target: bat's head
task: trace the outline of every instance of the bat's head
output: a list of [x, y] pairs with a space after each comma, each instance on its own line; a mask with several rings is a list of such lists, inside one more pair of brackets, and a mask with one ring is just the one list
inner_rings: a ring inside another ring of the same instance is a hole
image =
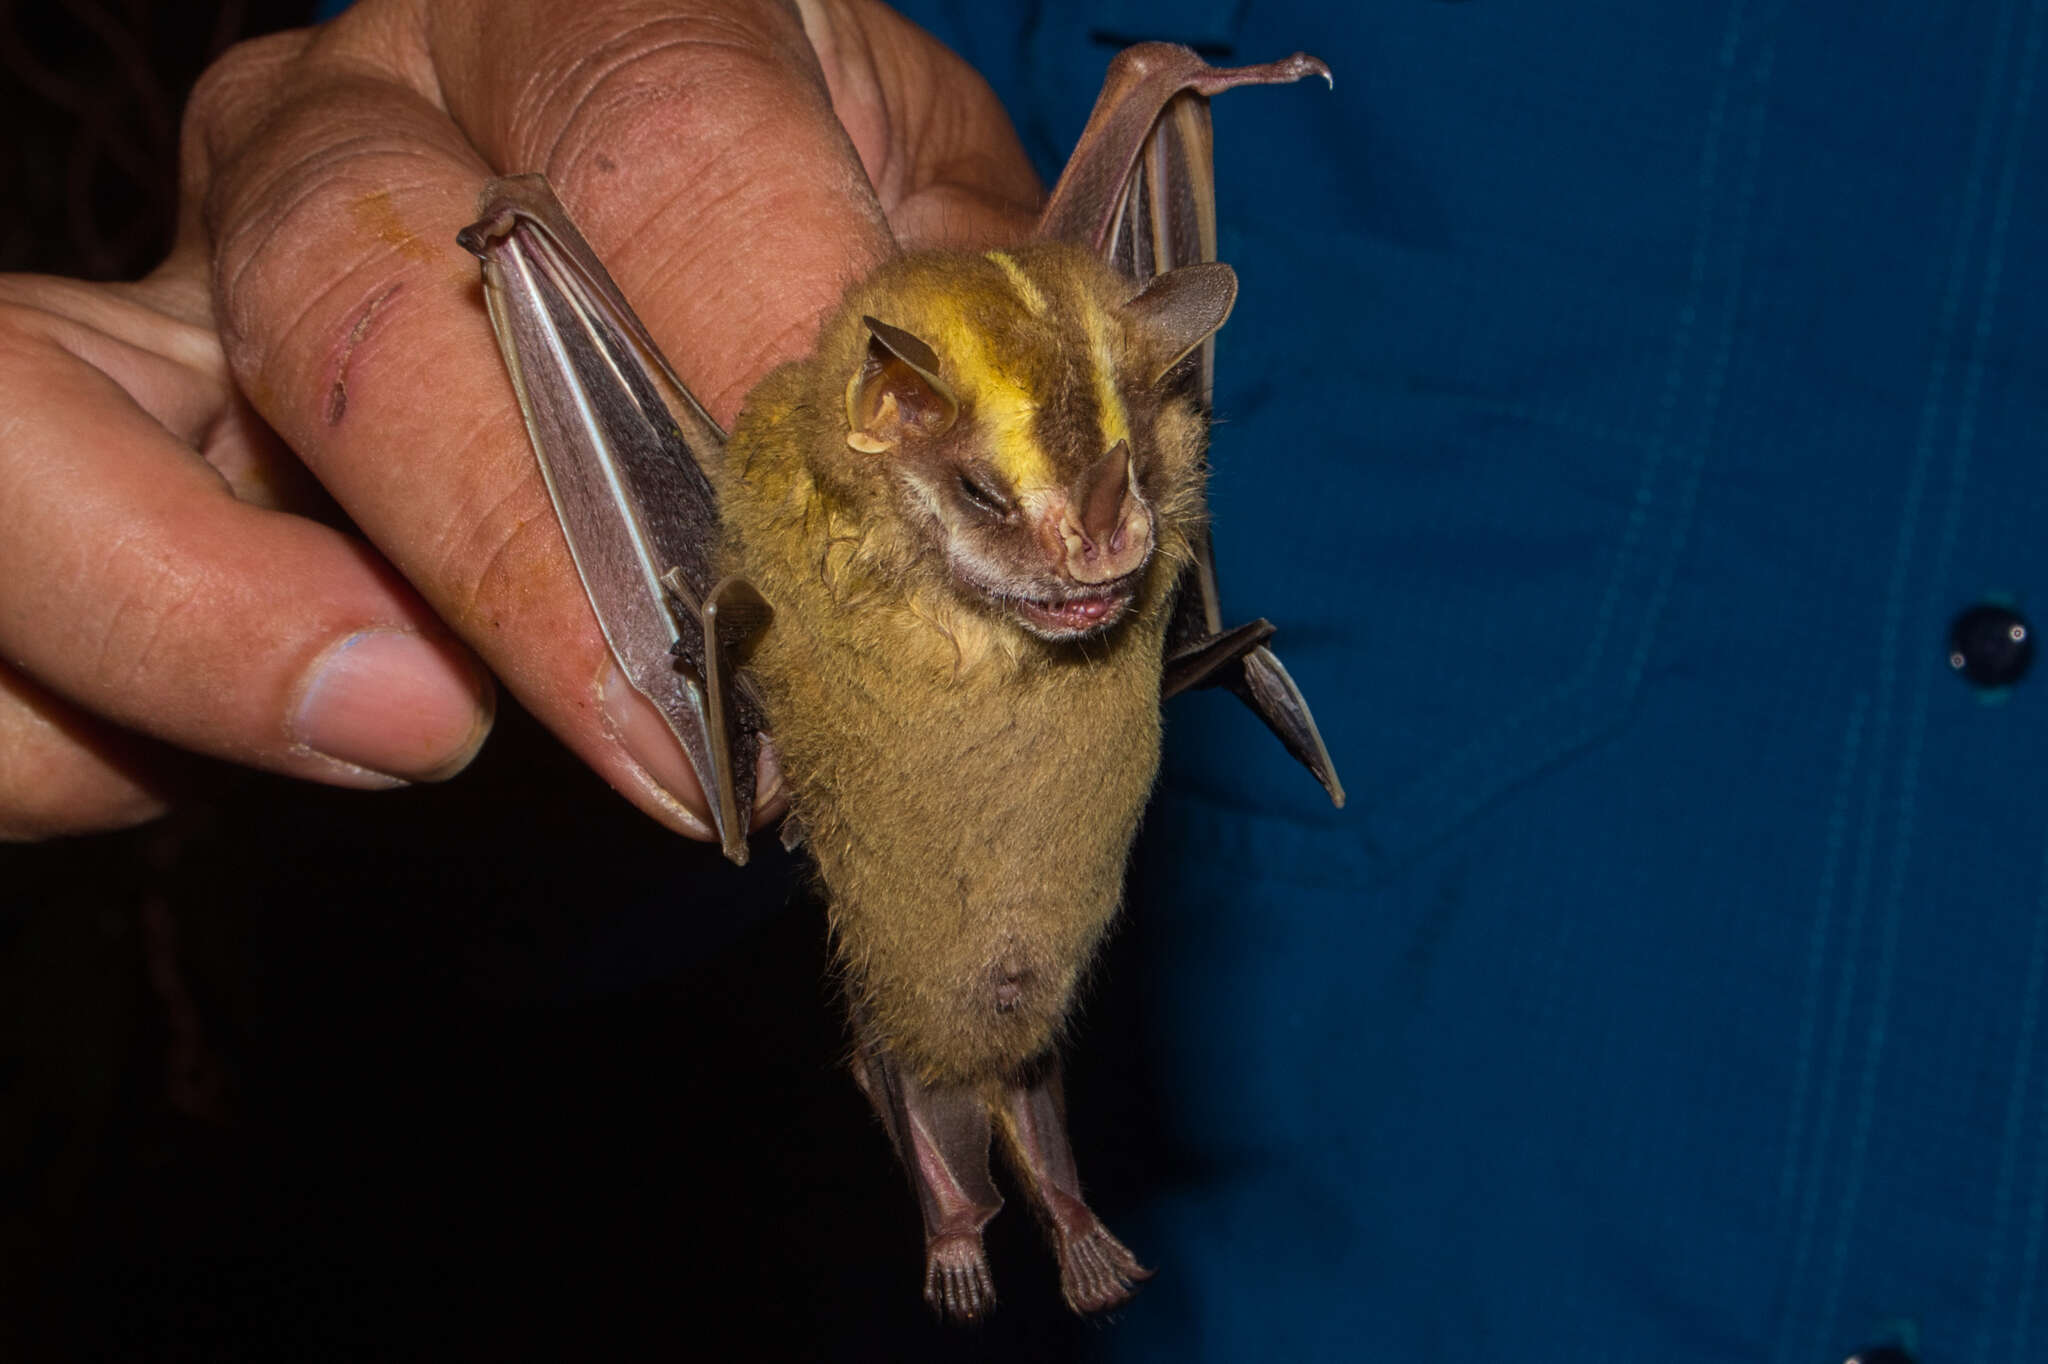
[[1162, 275], [1142, 290], [1074, 247], [1042, 243], [1010, 252], [904, 258], [857, 293], [839, 330], [849, 351], [844, 458], [858, 481], [888, 503], [960, 595], [1042, 639], [1066, 642], [1102, 633], [1129, 614], [1157, 554], [1182, 552], [1201, 509], [1201, 423], [1169, 373], [1224, 322], [1235, 296], [1235, 277], [1226, 265], [1193, 266]]

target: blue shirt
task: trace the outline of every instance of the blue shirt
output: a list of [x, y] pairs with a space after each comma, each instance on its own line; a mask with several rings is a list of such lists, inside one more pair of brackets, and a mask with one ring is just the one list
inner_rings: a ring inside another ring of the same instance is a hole
[[1154, 1151], [1100, 1198], [1123, 1237], [1163, 1271], [1096, 1346], [1114, 1358], [1822, 1362], [1888, 1342], [1931, 1362], [2048, 1358], [2048, 725], [2048, 675], [1975, 686], [1950, 666], [1950, 623], [1976, 604], [2048, 619], [2048, 110], [2045, 0], [1847, 6], [1437, 3], [912, 3], [902, 6], [988, 75], [1049, 178], [1075, 139], [1115, 47], [1145, 36], [1187, 40], [1227, 65], [1307, 49], [1330, 61], [1337, 86], [1235, 91], [1215, 100], [1223, 251], [1244, 285], [1219, 351], [1213, 499], [1227, 615], [1269, 615], [1353, 797], [1340, 813], [1233, 700], [1209, 693], [1170, 706], [1167, 778], [1143, 837], [1126, 950], [1078, 1034], [1125, 1057]]

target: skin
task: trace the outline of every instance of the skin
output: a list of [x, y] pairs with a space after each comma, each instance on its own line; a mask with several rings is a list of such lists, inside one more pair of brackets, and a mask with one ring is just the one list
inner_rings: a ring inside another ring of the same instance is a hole
[[855, 1], [652, 3], [363, 0], [330, 25], [244, 44], [224, 56], [193, 93], [184, 132], [180, 239], [168, 261], [143, 282], [105, 287], [27, 276], [0, 280], [0, 506], [0, 837], [30, 838], [133, 825], [165, 810], [202, 756], [371, 789], [452, 776], [488, 734], [494, 686], [503, 685], [633, 803], [681, 833], [708, 837], [701, 795], [657, 721], [608, 680], [608, 659], [550, 510], [479, 303], [474, 265], [452, 242], [491, 173], [545, 171], [685, 379], [725, 423], [763, 374], [810, 349], [819, 317], [898, 240], [912, 246], [1010, 240], [1027, 228], [1041, 192], [998, 106], [975, 73], [882, 6]]

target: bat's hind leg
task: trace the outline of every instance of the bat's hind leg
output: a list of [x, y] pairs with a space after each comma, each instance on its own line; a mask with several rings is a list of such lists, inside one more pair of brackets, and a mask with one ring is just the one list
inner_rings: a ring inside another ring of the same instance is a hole
[[1064, 1095], [1057, 1063], [1047, 1063], [1038, 1079], [1006, 1086], [1000, 1115], [1008, 1153], [1046, 1227], [1059, 1260], [1063, 1298], [1076, 1312], [1094, 1312], [1116, 1307], [1131, 1298], [1137, 1283], [1152, 1277], [1084, 1202], [1066, 1127]]
[[965, 1086], [928, 1087], [877, 1043], [864, 1045], [855, 1069], [857, 1082], [881, 1117], [917, 1195], [926, 1237], [925, 1298], [933, 1309], [958, 1322], [980, 1321], [995, 1305], [995, 1292], [982, 1237], [983, 1227], [1004, 1205], [992, 1182], [989, 1164], [993, 1122], [981, 1091]]

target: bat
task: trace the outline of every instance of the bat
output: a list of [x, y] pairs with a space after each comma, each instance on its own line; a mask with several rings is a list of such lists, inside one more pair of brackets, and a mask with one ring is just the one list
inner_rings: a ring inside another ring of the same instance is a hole
[[1287, 83], [1329, 70], [1313, 57], [1218, 70], [1185, 48], [1148, 43], [1123, 51], [1030, 239], [1005, 250], [902, 253], [850, 290], [808, 359], [774, 371], [752, 392], [728, 437], [688, 393], [540, 175], [493, 180], [459, 242], [481, 259], [488, 312], [579, 574], [621, 670], [666, 718], [701, 781], [725, 855], [744, 863], [763, 734], [771, 735], [791, 798], [783, 841], [807, 847], [823, 891], [855, 1040], [852, 1068], [908, 1175], [924, 1221], [926, 1300], [948, 1319], [976, 1321], [996, 1302], [981, 1231], [1002, 1206], [989, 1163], [997, 1138], [1050, 1237], [1066, 1303], [1084, 1313], [1118, 1306], [1149, 1273], [1085, 1204], [1068, 1139], [1057, 1051], [1078, 983], [1119, 906], [1129, 850], [1159, 767], [1161, 700], [1189, 687], [1224, 686], [1242, 698], [1342, 806], [1344, 793], [1305, 701], [1269, 647], [1270, 622], [1222, 627], [1204, 489], [1214, 335], [1233, 307], [1238, 281], [1217, 256], [1208, 97], [1238, 85]]

